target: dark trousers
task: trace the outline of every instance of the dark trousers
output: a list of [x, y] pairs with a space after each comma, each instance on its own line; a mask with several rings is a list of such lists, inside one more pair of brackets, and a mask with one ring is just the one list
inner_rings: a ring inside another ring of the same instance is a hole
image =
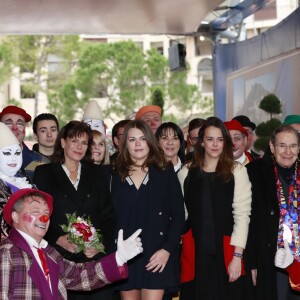
[[194, 299], [194, 293], [195, 295], [194, 286], [194, 280], [187, 282], [181, 284], [180, 287], [180, 295], [179, 299], [182, 300], [189, 300]]
[[290, 286], [289, 281], [288, 274], [283, 270], [277, 268], [276, 272], [277, 290], [277, 296], [278, 294], [277, 300], [300, 300], [300, 293], [292, 290]]

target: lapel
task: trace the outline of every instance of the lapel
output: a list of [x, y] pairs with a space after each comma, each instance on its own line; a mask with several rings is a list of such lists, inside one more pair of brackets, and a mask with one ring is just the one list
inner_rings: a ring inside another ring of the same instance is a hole
[[[92, 180], [92, 176], [96, 176], [94, 172], [93, 173], [93, 168], [94, 166], [89, 164], [89, 163], [82, 162], [81, 165], [81, 175], [77, 191], [77, 195], [76, 196], [81, 203], [84, 203], [86, 199], [90, 197], [91, 184]], [[99, 177], [98, 180], [101, 180]]]
[[95, 173], [91, 170], [93, 170], [93, 165], [89, 165], [88, 163], [82, 162], [81, 165], [81, 174], [79, 184], [77, 190], [76, 190], [71, 182], [60, 164], [53, 164], [53, 177], [56, 181], [56, 184], [60, 186], [60, 190], [61, 190], [63, 194], [67, 194], [71, 198], [73, 202], [77, 204], [78, 206], [83, 208], [85, 201], [91, 196], [90, 192], [92, 183], [92, 176], [95, 176]]
[[32, 252], [30, 247], [26, 241], [18, 231], [14, 229], [12, 229], [8, 238], [19, 248], [25, 252], [31, 257], [32, 263], [29, 269], [28, 274], [39, 291], [41, 295], [43, 300], [51, 300], [56, 299], [58, 288], [58, 280], [59, 268], [57, 264], [47, 256], [47, 261], [50, 270], [50, 274], [53, 291], [53, 295], [45, 277], [39, 265]]
[[[264, 182], [266, 182], [266, 187], [267, 191], [265, 192], [268, 203], [268, 207], [269, 211], [275, 210], [276, 214], [279, 215], [279, 209], [277, 195], [276, 179], [275, 177], [273, 164], [270, 156], [270, 160], [269, 157], [265, 157], [261, 159], [263, 164], [262, 170], [264, 178]], [[271, 195], [271, 197], [267, 197], [267, 195]], [[262, 192], [264, 192], [263, 189]]]
[[76, 198], [76, 190], [71, 182], [68, 177], [60, 163], [53, 163], [52, 165], [51, 163], [52, 171], [52, 177], [56, 182], [57, 186], [61, 187], [58, 189], [65, 193], [69, 195], [73, 198]]

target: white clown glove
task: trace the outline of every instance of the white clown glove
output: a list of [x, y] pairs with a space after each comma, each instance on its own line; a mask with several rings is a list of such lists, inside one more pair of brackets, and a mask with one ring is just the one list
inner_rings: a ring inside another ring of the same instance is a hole
[[287, 267], [293, 263], [294, 258], [290, 250], [289, 244], [287, 240], [285, 238], [284, 243], [284, 248], [279, 248], [276, 253], [274, 262], [276, 267], [283, 268], [283, 269]]
[[118, 265], [121, 266], [129, 260], [133, 258], [140, 253], [143, 252], [142, 243], [140, 237], [138, 237], [142, 230], [143, 229], [139, 229], [131, 235], [128, 239], [124, 240], [123, 239], [123, 229], [120, 229], [118, 235], [117, 247], [116, 256], [116, 260]]

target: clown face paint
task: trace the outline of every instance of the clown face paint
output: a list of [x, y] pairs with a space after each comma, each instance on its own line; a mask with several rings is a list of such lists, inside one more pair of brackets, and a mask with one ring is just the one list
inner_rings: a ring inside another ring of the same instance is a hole
[[15, 228], [29, 235], [34, 238], [39, 244], [47, 232], [49, 225], [50, 211], [47, 202], [43, 199], [37, 196], [33, 196], [26, 199], [25, 200], [21, 209], [22, 210], [18, 212], [14, 212], [13, 218], [14, 222]]
[[17, 145], [13, 145], [0, 148], [0, 172], [7, 176], [11, 177], [15, 175], [22, 165], [22, 153], [21, 148], [19, 144], [15, 144]]
[[84, 119], [86, 120], [82, 120], [87, 124], [91, 126], [89, 127], [93, 130], [96, 130], [103, 134], [104, 136], [105, 134], [104, 125], [102, 120], [92, 119]]

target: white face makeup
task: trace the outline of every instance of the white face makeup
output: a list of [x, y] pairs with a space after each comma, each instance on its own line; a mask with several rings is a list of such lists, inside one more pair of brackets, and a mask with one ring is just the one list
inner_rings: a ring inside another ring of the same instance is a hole
[[102, 120], [92, 119], [84, 119], [86, 120], [82, 120], [87, 124], [91, 126], [90, 127], [92, 130], [96, 130], [100, 132], [105, 135], [104, 125]]
[[0, 148], [0, 172], [7, 176], [11, 177], [15, 175], [21, 167], [22, 165], [22, 152], [21, 148], [19, 144], [15, 144], [15, 145], [8, 146]]

